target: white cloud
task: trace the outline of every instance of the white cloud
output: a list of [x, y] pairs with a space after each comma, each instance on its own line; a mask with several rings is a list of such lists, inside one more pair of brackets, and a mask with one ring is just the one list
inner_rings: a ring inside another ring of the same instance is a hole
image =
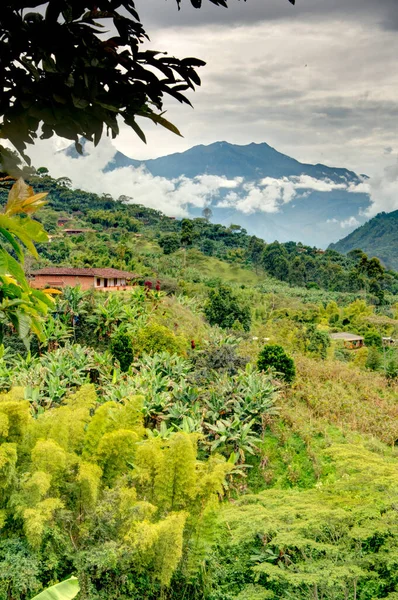
[[365, 213], [366, 217], [372, 217], [381, 212], [390, 212], [398, 209], [398, 162], [385, 168], [383, 176], [373, 177], [369, 182], [369, 191], [372, 203]]
[[71, 178], [74, 187], [100, 194], [111, 194], [114, 199], [122, 195], [130, 196], [135, 203], [159, 210], [169, 216], [182, 217], [188, 215], [190, 206], [198, 208], [204, 207], [224, 189], [233, 189], [239, 187], [242, 183], [242, 178], [229, 179], [210, 175], [203, 175], [190, 179], [183, 177], [171, 180], [163, 177], [154, 177], [143, 168], [125, 167], [104, 173], [103, 170], [115, 155], [116, 149], [106, 137], [97, 148], [89, 149], [90, 153], [78, 159], [72, 159], [62, 152], [56, 152], [59, 148], [59, 141], [55, 137], [53, 144], [39, 142], [36, 146], [34, 154], [36, 166], [44, 165], [48, 167], [53, 178], [64, 176]]
[[353, 216], [352, 216], [347, 219], [343, 221], [340, 222], [340, 224], [341, 228], [345, 229], [350, 228], [354, 228], [360, 225], [360, 222]]
[[175, 187], [172, 195], [174, 202], [183, 206], [191, 206], [200, 208], [206, 206], [212, 199], [217, 197], [222, 189], [233, 189], [241, 185], [243, 178], [236, 178], [232, 180], [228, 180], [227, 178], [210, 175], [201, 175], [191, 179], [184, 177], [172, 180]]
[[[181, 217], [188, 216], [190, 208], [202, 208], [213, 202], [220, 208], [231, 208], [247, 215], [258, 212], [270, 214], [280, 212], [288, 203], [305, 199], [313, 191], [326, 193], [335, 190], [345, 190], [352, 193], [368, 193], [372, 188], [371, 179], [358, 184], [346, 182], [335, 182], [329, 179], [318, 179], [306, 175], [278, 178], [267, 177], [254, 182], [244, 181], [242, 177], [229, 178], [205, 174], [190, 179], [184, 176], [171, 180], [164, 177], [154, 177], [143, 167], [125, 167], [103, 173], [103, 169], [114, 157], [116, 150], [109, 139], [105, 138], [97, 148], [87, 146], [89, 154], [74, 160], [59, 150], [61, 141], [55, 137], [51, 142], [38, 142], [34, 149], [34, 165], [39, 166], [47, 166], [54, 178], [65, 176], [71, 179], [74, 187], [101, 194], [108, 194], [117, 199], [121, 194], [131, 197], [133, 202], [157, 209], [169, 216]], [[342, 229], [356, 226], [359, 222], [353, 217], [341, 223]], [[398, 188], [395, 170], [394, 173], [395, 181], [391, 188]], [[393, 189], [390, 195], [393, 199]], [[394, 199], [398, 197], [396, 192]]]
[[334, 190], [339, 190], [356, 191], [353, 186], [346, 183], [336, 183], [329, 179], [316, 179], [310, 176], [304, 175], [299, 176], [285, 177], [278, 179], [269, 177], [261, 179], [258, 183], [245, 183], [242, 187], [246, 194], [240, 195], [235, 192], [231, 192], [217, 204], [218, 207], [233, 208], [245, 214], [251, 214], [255, 212], [274, 213], [279, 212], [283, 205], [290, 203], [293, 200], [307, 197], [311, 191], [324, 192], [330, 192]]

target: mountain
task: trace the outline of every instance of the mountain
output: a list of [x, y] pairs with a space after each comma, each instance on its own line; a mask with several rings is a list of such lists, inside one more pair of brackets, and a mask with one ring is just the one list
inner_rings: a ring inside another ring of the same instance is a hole
[[345, 254], [351, 250], [359, 248], [372, 257], [375, 256], [379, 258], [388, 269], [398, 270], [398, 210], [390, 213], [382, 212], [338, 242], [329, 247]]
[[[350, 231], [366, 220], [361, 214], [370, 204], [370, 197], [362, 191], [364, 178], [347, 169], [330, 167], [322, 164], [305, 164], [279, 152], [266, 143], [253, 143], [246, 145], [237, 145], [222, 141], [205, 146], [200, 144], [184, 152], [145, 161], [135, 160], [115, 150], [114, 158], [103, 169], [104, 173], [122, 168], [143, 166], [151, 175], [172, 180], [177, 188], [189, 179], [197, 183], [204, 182], [209, 189], [206, 198], [213, 212], [213, 220], [223, 224], [238, 223], [252, 234], [270, 241], [277, 239], [282, 242], [292, 240], [323, 247], [340, 239], [343, 229]], [[193, 204], [187, 206], [190, 216], [201, 216], [201, 209]], [[65, 151], [73, 158], [79, 157], [73, 147]]]

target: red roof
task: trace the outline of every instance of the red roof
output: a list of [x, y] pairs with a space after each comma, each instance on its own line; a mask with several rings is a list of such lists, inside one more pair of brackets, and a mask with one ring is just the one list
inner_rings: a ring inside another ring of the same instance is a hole
[[120, 278], [131, 279], [139, 278], [139, 275], [133, 273], [112, 268], [79, 268], [57, 267], [46, 267], [32, 272], [32, 276], [41, 275], [67, 276], [86, 277]]

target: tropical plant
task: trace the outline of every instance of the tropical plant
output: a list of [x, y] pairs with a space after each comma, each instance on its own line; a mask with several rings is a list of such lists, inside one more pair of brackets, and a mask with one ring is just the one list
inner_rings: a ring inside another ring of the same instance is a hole
[[87, 318], [88, 323], [92, 325], [94, 329], [94, 333], [101, 339], [109, 339], [121, 323], [123, 319], [123, 303], [117, 294], [107, 294], [101, 301], [97, 301], [92, 311]]
[[43, 340], [42, 322], [41, 317], [47, 314], [49, 308], [53, 306], [52, 294], [57, 292], [54, 290], [34, 290], [29, 285], [23, 269], [24, 259], [24, 253], [28, 252], [36, 258], [38, 257], [34, 242], [42, 242], [47, 240], [47, 235], [40, 223], [32, 219], [30, 215], [34, 213], [45, 204], [46, 193], [34, 194], [33, 189], [20, 179], [12, 185], [8, 195], [8, 199], [0, 218], [0, 313], [0, 342], [4, 335], [4, 328], [11, 323], [25, 344], [29, 346], [31, 331]]
[[44, 590], [33, 598], [31, 600], [71, 600], [77, 595], [80, 590], [80, 586], [76, 577], [70, 577], [70, 578], [52, 586]]
[[167, 353], [173, 354], [186, 355], [187, 342], [183, 336], [176, 335], [165, 326], [155, 323], [151, 323], [139, 330], [135, 340], [137, 351], [140, 354], [151, 354], [169, 352]]
[[210, 431], [209, 440], [210, 452], [219, 451], [229, 455], [234, 452], [239, 458], [239, 462], [244, 463], [247, 454], [255, 454], [262, 439], [253, 431], [254, 421], [242, 422], [238, 417], [231, 419], [222, 419], [213, 424], [207, 424], [207, 427]]
[[4, 376], [3, 388], [9, 388], [13, 385], [18, 385], [26, 388], [26, 397], [32, 400], [33, 409], [38, 410], [44, 407], [48, 408], [57, 405], [70, 393], [87, 382], [95, 383], [99, 392], [103, 394], [114, 380], [114, 368], [112, 358], [108, 353], [101, 354], [90, 348], [83, 347], [77, 344], [72, 345], [68, 343], [54, 351], [45, 353], [39, 357], [29, 354], [25, 357], [2, 356], [0, 363], [0, 373], [9, 368], [8, 384]]

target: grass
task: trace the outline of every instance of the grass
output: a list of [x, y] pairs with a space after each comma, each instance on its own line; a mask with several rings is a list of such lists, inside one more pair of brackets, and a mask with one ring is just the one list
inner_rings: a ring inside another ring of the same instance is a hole
[[357, 432], [371, 436], [391, 446], [398, 441], [398, 384], [389, 385], [383, 375], [365, 371], [353, 366], [336, 361], [318, 361], [302, 356], [296, 356], [296, 363], [298, 376], [295, 384], [287, 397], [289, 409], [296, 424], [298, 415], [302, 406], [308, 409], [305, 419], [324, 423], [326, 425], [335, 425], [343, 432]]

